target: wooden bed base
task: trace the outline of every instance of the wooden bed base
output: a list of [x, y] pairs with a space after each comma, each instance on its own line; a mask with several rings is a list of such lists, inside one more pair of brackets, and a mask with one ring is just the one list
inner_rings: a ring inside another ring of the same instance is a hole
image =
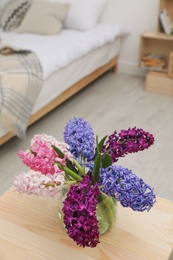
[[[42, 117], [61, 104], [69, 98], [71, 97], [82, 89], [84, 88], [93, 81], [106, 72], [112, 68], [115, 73], [117, 70], [118, 56], [117, 56], [111, 60], [106, 64], [90, 74], [82, 79], [81, 80], [70, 87], [58, 96], [52, 101], [44, 107], [30, 117], [28, 124], [28, 126], [32, 124]], [[7, 134], [0, 138], [0, 146], [15, 136], [13, 133], [7, 133]]]

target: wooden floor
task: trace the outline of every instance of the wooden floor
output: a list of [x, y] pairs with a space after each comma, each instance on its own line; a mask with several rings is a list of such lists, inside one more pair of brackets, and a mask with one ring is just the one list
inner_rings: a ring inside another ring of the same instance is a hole
[[144, 79], [129, 75], [117, 73], [108, 72], [85, 89], [30, 127], [27, 132], [27, 137], [24, 141], [14, 138], [5, 144], [0, 149], [0, 195], [12, 185], [14, 176], [20, 172], [28, 170], [19, 159], [17, 154], [20, 148], [25, 149], [29, 148], [30, 140], [35, 133], [46, 133], [52, 135], [63, 142], [63, 132], [65, 124], [70, 118], [77, 117], [82, 117], [90, 123], [95, 133], [101, 139], [104, 135], [113, 133], [114, 130], [120, 131], [121, 129], [125, 129], [136, 126], [152, 133], [155, 138], [155, 144], [147, 150], [126, 156], [126, 157], [119, 159], [118, 164], [131, 169], [135, 174], [144, 179], [144, 181], [153, 186], [157, 196], [173, 200], [173, 97], [159, 95], [148, 93], [144, 91]]

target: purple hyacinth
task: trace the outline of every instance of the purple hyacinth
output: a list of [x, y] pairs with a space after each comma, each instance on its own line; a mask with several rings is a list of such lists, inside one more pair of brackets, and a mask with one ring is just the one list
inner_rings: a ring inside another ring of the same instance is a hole
[[64, 221], [65, 227], [69, 236], [79, 245], [83, 247], [95, 247], [99, 242], [99, 230], [98, 221], [96, 217], [97, 196], [101, 194], [97, 184], [91, 187], [91, 180], [92, 180], [90, 176], [86, 175], [82, 180], [76, 184], [70, 186], [70, 189], [64, 202], [63, 213], [64, 211]]
[[77, 158], [79, 158], [80, 155], [86, 158], [87, 158], [88, 161], [92, 160], [94, 156], [95, 146], [95, 137], [92, 129], [89, 123], [81, 118], [74, 118], [68, 122], [65, 128], [64, 135], [64, 139], [66, 143], [70, 146], [71, 153]]
[[109, 138], [103, 148], [103, 152], [107, 152], [112, 158], [113, 162], [117, 162], [119, 157], [123, 157], [127, 154], [130, 153], [134, 153], [148, 148], [154, 143], [154, 139], [153, 135], [147, 132], [146, 132], [142, 129], [137, 129], [136, 127], [132, 128], [130, 128], [127, 130], [122, 130], [118, 135], [116, 131], [111, 135], [107, 137]]
[[110, 196], [111, 196], [120, 202], [123, 207], [131, 207], [133, 210], [138, 211], [145, 211], [145, 210], [149, 211], [155, 202], [156, 197], [153, 192], [153, 189], [148, 185], [141, 179], [136, 176], [132, 171], [117, 165], [112, 165], [105, 169], [102, 168], [100, 172], [100, 177], [98, 183], [101, 187], [101, 191]]

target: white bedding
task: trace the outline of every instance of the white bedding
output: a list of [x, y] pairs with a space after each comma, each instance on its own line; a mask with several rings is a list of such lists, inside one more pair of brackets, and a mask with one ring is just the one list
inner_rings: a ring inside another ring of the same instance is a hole
[[122, 36], [128, 33], [125, 28], [121, 26], [116, 24], [105, 23], [103, 24], [99, 24], [91, 30], [84, 32], [72, 30], [63, 29], [59, 35], [53, 36], [46, 36], [30, 34], [21, 34], [13, 32], [4, 32], [0, 28], [0, 49], [8, 46], [17, 50], [20, 49], [29, 50], [35, 52], [41, 63], [43, 70], [43, 78], [45, 79], [53, 73], [66, 66], [75, 60], [87, 54], [91, 51], [106, 44], [114, 41], [117, 37]]
[[[121, 37], [117, 37], [114, 41], [92, 51], [88, 54], [74, 61], [70, 64], [62, 68], [48, 77], [44, 82], [41, 92], [33, 108], [32, 114], [36, 113], [50, 102], [57, 96], [74, 84], [97, 69], [105, 64], [113, 58], [119, 54], [119, 52], [122, 40]], [[2, 138], [7, 132], [0, 122], [0, 138]]]

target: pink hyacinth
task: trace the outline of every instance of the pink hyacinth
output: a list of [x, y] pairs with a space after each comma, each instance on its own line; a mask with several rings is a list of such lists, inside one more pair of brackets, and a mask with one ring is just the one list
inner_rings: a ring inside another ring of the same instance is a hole
[[59, 196], [61, 187], [64, 183], [65, 179], [65, 175], [64, 172], [55, 173], [54, 175], [50, 174], [44, 175], [40, 172], [36, 172], [31, 170], [29, 172], [25, 173], [24, 172], [15, 177], [13, 186], [14, 190], [15, 191], [19, 192], [21, 194], [25, 194], [29, 195], [33, 194], [39, 196], [48, 196], [54, 198]]
[[[66, 165], [66, 159], [67, 157], [70, 161], [71, 160], [73, 159], [73, 155], [69, 152], [69, 147], [66, 143], [57, 141], [54, 137], [44, 134], [38, 134], [33, 137], [31, 141], [30, 150], [22, 151], [21, 149], [18, 154], [21, 159], [26, 166], [31, 167], [29, 168], [36, 171], [40, 171], [43, 174], [52, 174], [61, 172], [62, 170], [58, 168], [57, 162], [58, 163], [62, 163], [60, 164]], [[55, 146], [64, 153], [64, 157], [63, 159], [58, 156], [58, 155], [52, 147], [53, 144]]]

